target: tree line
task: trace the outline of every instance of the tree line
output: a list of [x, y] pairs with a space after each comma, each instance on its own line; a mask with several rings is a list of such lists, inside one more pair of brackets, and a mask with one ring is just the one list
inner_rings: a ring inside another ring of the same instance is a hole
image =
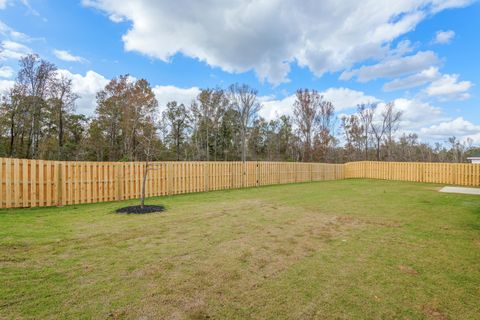
[[342, 162], [364, 160], [465, 162], [468, 155], [478, 150], [452, 136], [445, 144], [437, 143], [433, 145], [421, 142], [416, 134], [397, 135], [402, 113], [396, 109], [393, 102], [382, 105], [371, 103], [358, 105], [356, 113], [338, 118], [333, 103], [326, 100], [317, 90], [297, 89], [292, 116], [282, 115], [268, 121], [258, 115], [262, 107], [257, 90], [245, 84], [233, 84], [226, 88], [203, 88], [189, 106], [175, 101], [168, 102], [161, 112], [151, 85], [144, 79], [136, 80], [125, 74], [114, 78], [96, 95], [95, 115], [89, 117], [76, 113], [75, 106], [79, 96], [74, 92], [71, 79], [59, 74], [55, 65], [32, 53], [19, 60], [19, 68], [14, 86], [2, 94], [0, 109], [0, 156], [35, 159], [107, 161], [182, 160], [195, 160], [226, 161], [243, 160], [326, 162]]

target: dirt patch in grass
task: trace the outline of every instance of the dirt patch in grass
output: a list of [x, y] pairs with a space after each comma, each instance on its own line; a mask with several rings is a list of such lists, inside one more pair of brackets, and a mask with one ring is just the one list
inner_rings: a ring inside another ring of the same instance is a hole
[[420, 274], [413, 268], [408, 266], [402, 265], [401, 266], [400, 264], [399, 269], [402, 273], [404, 273], [412, 275], [416, 275]]
[[440, 311], [437, 307], [434, 307], [429, 305], [425, 305], [422, 307], [422, 311], [429, 319], [438, 320], [447, 320], [448, 318], [445, 314]]

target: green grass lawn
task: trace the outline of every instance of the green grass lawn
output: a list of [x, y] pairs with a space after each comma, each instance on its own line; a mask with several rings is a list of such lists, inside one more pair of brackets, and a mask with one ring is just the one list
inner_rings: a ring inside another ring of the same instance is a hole
[[160, 214], [138, 215], [117, 215], [113, 211], [134, 201], [49, 208], [0, 211], [0, 319], [58, 318], [110, 319], [210, 318], [219, 319], [373, 319], [480, 319], [480, 196], [438, 193], [439, 185], [369, 180], [343, 180], [195, 194], [149, 199], [148, 204], [164, 204], [168, 210]]

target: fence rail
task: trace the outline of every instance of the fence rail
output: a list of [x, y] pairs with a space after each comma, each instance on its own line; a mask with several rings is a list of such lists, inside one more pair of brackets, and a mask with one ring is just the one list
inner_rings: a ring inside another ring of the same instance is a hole
[[[239, 188], [288, 183], [355, 178], [367, 178], [451, 184], [471, 186], [480, 186], [480, 165], [468, 164], [396, 162], [383, 162], [365, 161], [342, 164], [267, 162], [153, 162], [147, 178], [146, 189], [146, 197]], [[0, 158], [0, 208], [56, 206], [73, 204], [90, 203], [140, 198], [141, 188], [145, 164], [141, 162], [88, 162], [35, 160]]]
[[[0, 208], [56, 206], [140, 198], [143, 174], [145, 169], [145, 162], [88, 162], [35, 160], [0, 158]], [[276, 184], [325, 180], [344, 179], [344, 164], [264, 162], [153, 162], [148, 173], [146, 185], [146, 197], [249, 187]]]

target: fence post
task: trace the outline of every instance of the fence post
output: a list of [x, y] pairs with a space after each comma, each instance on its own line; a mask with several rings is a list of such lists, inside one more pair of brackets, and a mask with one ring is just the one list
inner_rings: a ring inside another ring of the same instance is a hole
[[298, 164], [296, 161], [294, 164], [294, 170], [295, 182], [296, 184], [298, 179], [297, 177], [298, 173], [297, 166], [298, 168]]
[[246, 186], [246, 162], [244, 161], [242, 161], [242, 188], [245, 188]]
[[209, 170], [209, 163], [210, 162], [206, 161], [204, 163], [204, 171], [205, 187], [205, 191], [209, 192], [209, 177], [210, 179]]
[[62, 162], [58, 161], [57, 162], [57, 179], [56, 183], [57, 193], [57, 206], [63, 206], [63, 192], [62, 192], [64, 180], [63, 176], [62, 167], [63, 166]]
[[123, 196], [122, 187], [123, 183], [123, 163], [117, 163], [115, 167], [116, 171], [115, 177], [116, 183], [116, 200], [122, 200]]
[[256, 161], [256, 185], [258, 188], [259, 184], [259, 180], [260, 176], [259, 171], [259, 163], [260, 162]]
[[230, 176], [230, 189], [233, 189], [234, 185], [233, 180], [234, 182], [233, 177], [233, 163], [231, 162], [229, 162]]

